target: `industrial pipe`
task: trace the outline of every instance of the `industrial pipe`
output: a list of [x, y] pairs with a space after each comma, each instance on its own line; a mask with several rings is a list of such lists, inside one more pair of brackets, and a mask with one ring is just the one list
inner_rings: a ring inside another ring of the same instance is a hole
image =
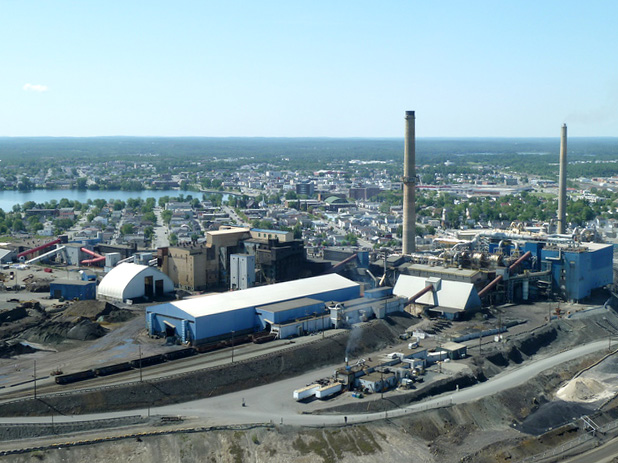
[[500, 275], [497, 277], [480, 291], [478, 293], [479, 298], [483, 297], [501, 281], [502, 281], [503, 277], [504, 276]]
[[408, 299], [407, 303], [410, 304], [414, 303], [416, 300], [434, 288], [432, 284], [430, 284], [420, 291]]
[[531, 251], [527, 251], [527, 252], [513, 263], [509, 268], [509, 274], [512, 274], [522, 262], [526, 260], [532, 256], [532, 255]]
[[358, 255], [359, 254], [355, 253], [353, 255], [345, 259], [337, 264], [326, 271], [325, 270], [324, 274], [328, 274], [335, 273], [348, 263], [354, 260]]
[[79, 263], [87, 265], [96, 263], [104, 261], [106, 259], [105, 256], [102, 256], [94, 252], [89, 250], [83, 247], [79, 249], [81, 250], [81, 251], [94, 257], [95, 258], [91, 259], [83, 260]]
[[92, 259], [82, 260], [80, 263], [80, 264], [87, 265], [98, 263], [104, 261], [106, 258], [104, 256], [100, 256], [102, 257]]
[[36, 247], [26, 251], [24, 251], [18, 254], [17, 257], [19, 259], [33, 253], [62, 242], [60, 238], [50, 242]]

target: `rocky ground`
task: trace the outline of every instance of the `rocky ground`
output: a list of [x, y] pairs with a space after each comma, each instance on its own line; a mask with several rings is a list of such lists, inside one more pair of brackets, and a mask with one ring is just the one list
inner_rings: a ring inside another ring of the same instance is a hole
[[[318, 429], [300, 429], [284, 426], [203, 430], [198, 423], [164, 424], [156, 420], [138, 423], [123, 433], [130, 435], [110, 442], [33, 451], [18, 455], [0, 457], [2, 461], [145, 461], [299, 462], [400, 461], [414, 461], [430, 463], [514, 461], [552, 447], [583, 432], [577, 424], [565, 424], [574, 413], [595, 413], [600, 422], [614, 419], [613, 402], [599, 392], [604, 383], [611, 384], [615, 368], [610, 360], [573, 378], [579, 372], [597, 361], [599, 356], [590, 356], [541, 374], [523, 388], [513, 389], [473, 403], [428, 411], [403, 418], [359, 426]], [[345, 355], [358, 356], [390, 345], [397, 341], [397, 336], [418, 320], [403, 315], [365, 325], [361, 336], [338, 335], [321, 341], [318, 336], [309, 348], [291, 349], [271, 355], [262, 362], [252, 362], [250, 369], [241, 363], [225, 368], [225, 381], [221, 369], [214, 368], [204, 376], [188, 375], [169, 383], [162, 381], [151, 392], [126, 388], [115, 388], [113, 394], [80, 394], [46, 405], [31, 401], [20, 402], [18, 406], [0, 405], [0, 415], [47, 414], [49, 405], [61, 408], [62, 413], [120, 409], [130, 402], [139, 408], [147, 404], [159, 404], [181, 395], [183, 400], [256, 385], [297, 374], [309, 365], [318, 366], [340, 362]], [[334, 407], [329, 412], [354, 413], [356, 404], [362, 404], [363, 411], [397, 407], [431, 394], [452, 390], [464, 380], [470, 383], [482, 381], [506, 368], [514, 367], [534, 356], [543, 356], [595, 339], [609, 337], [618, 321], [615, 311], [602, 309], [555, 320], [546, 326], [532, 331], [521, 329], [521, 334], [505, 343], [488, 342], [466, 362], [466, 370], [455, 377], [444, 379], [427, 388], [395, 395], [384, 401], [365, 401]], [[30, 430], [15, 431], [30, 445], [33, 437]], [[43, 429], [41, 436], [53, 443], [53, 431]], [[95, 439], [92, 434], [76, 434], [74, 439]], [[192, 432], [173, 433], [168, 431], [187, 428]], [[66, 443], [68, 435], [55, 440]], [[602, 412], [594, 408], [604, 402]], [[0, 434], [8, 436], [6, 428]], [[101, 429], [96, 436], [105, 435]]]

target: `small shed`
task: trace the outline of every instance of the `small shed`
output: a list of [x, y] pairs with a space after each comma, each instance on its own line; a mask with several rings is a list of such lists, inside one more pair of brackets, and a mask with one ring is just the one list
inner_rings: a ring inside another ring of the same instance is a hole
[[96, 289], [97, 285], [95, 281], [71, 280], [63, 279], [59, 279], [54, 281], [50, 282], [50, 297], [56, 299], [63, 298], [69, 300], [79, 299], [80, 300], [92, 300], [96, 299]]
[[450, 359], [455, 360], [460, 359], [466, 357], [467, 353], [467, 346], [464, 344], [452, 342], [447, 342], [441, 345], [442, 351], [445, 351]]
[[0, 263], [4, 264], [12, 262], [17, 260], [16, 255], [17, 257], [17, 253], [14, 251], [16, 250], [4, 249], [0, 249]]

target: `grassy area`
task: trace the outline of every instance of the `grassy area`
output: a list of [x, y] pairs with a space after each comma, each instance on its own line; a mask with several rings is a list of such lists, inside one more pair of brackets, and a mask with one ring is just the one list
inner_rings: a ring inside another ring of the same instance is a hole
[[303, 455], [315, 454], [321, 458], [324, 463], [334, 463], [342, 459], [346, 453], [352, 454], [357, 456], [374, 454], [382, 449], [371, 433], [365, 426], [357, 426], [334, 431], [322, 430], [311, 431], [298, 436], [293, 442], [293, 448]]

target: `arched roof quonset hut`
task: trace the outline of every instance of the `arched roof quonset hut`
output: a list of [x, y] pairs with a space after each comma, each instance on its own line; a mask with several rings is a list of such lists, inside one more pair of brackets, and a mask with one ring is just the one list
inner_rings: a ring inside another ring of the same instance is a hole
[[[261, 327], [259, 307], [261, 306], [304, 298], [309, 298], [324, 302], [331, 301], [346, 301], [360, 297], [360, 285], [337, 274], [331, 274], [235, 291], [209, 295], [148, 307], [146, 311], [146, 322], [150, 334], [177, 335], [183, 342], [189, 341], [196, 345], [215, 340], [253, 332]], [[300, 317], [309, 315], [309, 313], [299, 313], [304, 308], [291, 308], [290, 316]], [[314, 306], [306, 305], [306, 310], [315, 310]]]
[[144, 265], [140, 265], [132, 263], [122, 263], [111, 270], [102, 280], [97, 289], [97, 298], [102, 300], [117, 301], [124, 301], [133, 299], [144, 298], [152, 299], [174, 291], [174, 285], [171, 279], [156, 268]]

